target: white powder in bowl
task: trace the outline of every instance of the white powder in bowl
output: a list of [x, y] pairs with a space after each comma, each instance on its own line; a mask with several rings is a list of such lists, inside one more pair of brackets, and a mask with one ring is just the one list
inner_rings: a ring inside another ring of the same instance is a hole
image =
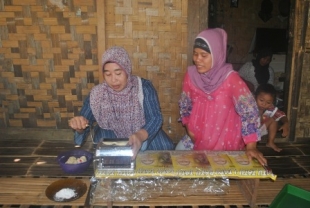
[[54, 197], [56, 201], [63, 201], [65, 199], [70, 199], [76, 196], [77, 195], [75, 191], [75, 190], [68, 188], [64, 188], [62, 189], [56, 193]]

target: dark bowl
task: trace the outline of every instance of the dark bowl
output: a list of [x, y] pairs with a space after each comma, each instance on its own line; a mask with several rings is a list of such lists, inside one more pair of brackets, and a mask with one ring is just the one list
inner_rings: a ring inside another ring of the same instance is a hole
[[[89, 165], [92, 163], [93, 155], [92, 153], [84, 150], [78, 149], [76, 150], [75, 150], [64, 152], [59, 154], [57, 158], [59, 164], [64, 172], [72, 174], [81, 173], [88, 169]], [[71, 156], [78, 158], [82, 156], [85, 156], [87, 159], [87, 161], [82, 163], [76, 164], [66, 164], [66, 163]]]
[[[81, 197], [85, 194], [87, 189], [87, 185], [81, 180], [69, 178], [67, 179], [62, 179], [55, 181], [46, 188], [45, 193], [47, 197], [51, 200], [59, 202], [67, 202], [75, 200]], [[58, 198], [56, 197], [56, 193], [64, 188], [68, 188], [73, 190], [75, 193], [75, 195], [71, 198]]]

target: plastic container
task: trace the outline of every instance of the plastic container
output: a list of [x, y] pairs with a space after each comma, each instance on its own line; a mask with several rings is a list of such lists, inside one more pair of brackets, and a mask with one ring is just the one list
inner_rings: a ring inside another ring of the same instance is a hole
[[[93, 158], [93, 154], [90, 152], [84, 150], [78, 149], [79, 150], [75, 150], [64, 152], [58, 155], [57, 159], [59, 164], [64, 172], [72, 174], [81, 173], [85, 171], [89, 166], [92, 162]], [[77, 158], [84, 156], [87, 158], [86, 162], [75, 164], [66, 164], [66, 163], [71, 156], [73, 156]]]
[[310, 192], [290, 184], [286, 184], [278, 194], [268, 208], [310, 208]]

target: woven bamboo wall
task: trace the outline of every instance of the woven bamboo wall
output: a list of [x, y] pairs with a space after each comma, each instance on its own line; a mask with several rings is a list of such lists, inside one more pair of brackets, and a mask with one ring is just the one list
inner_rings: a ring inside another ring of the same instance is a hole
[[[298, 117], [296, 125], [296, 137], [303, 138], [310, 138], [310, 94], [309, 96], [310, 88], [310, 50], [309, 52], [310, 47], [309, 42], [308, 44], [308, 48], [309, 46], [308, 52], [304, 54], [303, 70], [302, 75], [301, 86], [300, 99], [300, 103], [298, 111]], [[308, 33], [309, 35], [310, 31], [308, 28]], [[310, 41], [310, 38], [308, 38], [308, 42]]]
[[[0, 3], [0, 23], [1, 37], [0, 60], [0, 100], [0, 126], [6, 127], [66, 129], [68, 119], [78, 114], [84, 99], [94, 85], [102, 81], [98, 68], [100, 64], [98, 58], [105, 49], [114, 45], [124, 46], [128, 51], [132, 60], [134, 74], [151, 80], [158, 93], [164, 120], [163, 128], [174, 140], [178, 140], [184, 133], [183, 127], [177, 122], [179, 115], [178, 101], [183, 78], [187, 65], [187, 14], [188, 0], [128, 0], [108, 1], [94, 0], [90, 1], [78, 0], [46, 0], [42, 1], [34, 0], [5, 0]], [[98, 27], [106, 31], [97, 31]], [[103, 22], [104, 26], [96, 24]], [[101, 8], [96, 8], [98, 4]]]
[[117, 1], [105, 1], [106, 40], [106, 47], [117, 45], [123, 46], [129, 52], [133, 66], [133, 74], [151, 80], [154, 86], [157, 90], [164, 120], [163, 128], [174, 140], [178, 140], [183, 134], [183, 127], [177, 121], [179, 117], [179, 109], [177, 104], [180, 94], [181, 86], [183, 78], [187, 65], [187, 0], [164, 0], [166, 1], [148, 0], [135, 1], [127, 0], [121, 0]]
[[[310, 138], [310, 93], [309, 95], [310, 89], [310, 25], [309, 27], [310, 21], [310, 16], [305, 16], [305, 13], [308, 12], [310, 15], [310, 7], [308, 11], [305, 11], [306, 5], [307, 3], [309, 6], [309, 2], [303, 1], [298, 1], [296, 4], [296, 19], [295, 21], [297, 26], [296, 28], [295, 35], [297, 38], [294, 48], [295, 53], [302, 52], [304, 57], [303, 58], [302, 68], [301, 83], [299, 98], [298, 114], [296, 124], [296, 138]], [[305, 44], [301, 48], [302, 37], [301, 33], [303, 24], [306, 20], [308, 27], [307, 25], [305, 40]], [[295, 65], [292, 72], [292, 77], [294, 74], [297, 69], [296, 65]]]
[[94, 85], [99, 82], [98, 71], [96, 23], [97, 25], [95, 2], [90, 0], [86, 1], [80, 0], [63, 1], [59, 0], [40, 1], [34, 0], [6, 0], [0, 2], [0, 27], [1, 33], [0, 64], [0, 91], [1, 104], [0, 113], [0, 126], [34, 128], [39, 127], [56, 128], [68, 128], [67, 119], [78, 113], [83, 99]]
[[[176, 142], [185, 131], [177, 120], [179, 115], [177, 103], [182, 81], [187, 65], [190, 61], [189, 56], [192, 39], [201, 29], [207, 25], [207, 0], [192, 1], [184, 0], [126, 0], [104, 1], [102, 9], [95, 6], [102, 0], [1, 0], [0, 8], [0, 127], [46, 128], [67, 129], [67, 120], [78, 113], [85, 97], [93, 86], [101, 81], [99, 69], [98, 52], [113, 45], [122, 45], [130, 52], [133, 64], [133, 73], [140, 76], [151, 80], [158, 91], [159, 97], [164, 118], [164, 128]], [[299, 111], [296, 128], [296, 137], [310, 137], [309, 98], [309, 30], [309, 26], [306, 40], [307, 48], [304, 58]], [[226, 19], [235, 20], [234, 24], [228, 22], [224, 28], [232, 31], [233, 35], [229, 40], [238, 47], [234, 48], [234, 53], [240, 51], [245, 47], [243, 43], [236, 40], [245, 40], [244, 34], [238, 26], [245, 23], [239, 20], [249, 11], [248, 6], [244, 7], [245, 1], [239, 1], [239, 9], [232, 9], [224, 6], [219, 14]], [[98, 36], [98, 23], [103, 21], [98, 18], [104, 14], [105, 31], [103, 36]], [[196, 11], [195, 15], [189, 16], [191, 11]]]

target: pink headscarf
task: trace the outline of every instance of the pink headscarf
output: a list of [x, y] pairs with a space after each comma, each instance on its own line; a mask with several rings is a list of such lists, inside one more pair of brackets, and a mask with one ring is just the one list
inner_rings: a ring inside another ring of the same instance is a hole
[[204, 92], [208, 94], [216, 90], [223, 82], [227, 77], [227, 76], [233, 69], [231, 64], [226, 63], [227, 34], [224, 30], [219, 28], [213, 29], [207, 29], [203, 31], [196, 37], [204, 40], [207, 44], [209, 46], [212, 58], [212, 64], [211, 69], [207, 72], [203, 74], [198, 73], [195, 65], [188, 67], [188, 72], [190, 78], [195, 85]]
[[109, 87], [107, 83], [105, 82], [94, 87], [90, 94], [90, 106], [93, 114], [99, 126], [104, 129], [113, 130], [118, 138], [124, 137], [128, 137], [132, 134], [140, 129], [145, 123], [144, 111], [138, 99], [140, 90], [139, 89], [139, 81], [137, 76], [130, 75], [132, 68], [130, 59], [128, 54], [124, 48], [116, 46], [108, 49], [102, 56], [102, 67], [108, 62], [112, 62], [117, 64], [128, 74], [127, 86], [122, 91], [118, 92]]

